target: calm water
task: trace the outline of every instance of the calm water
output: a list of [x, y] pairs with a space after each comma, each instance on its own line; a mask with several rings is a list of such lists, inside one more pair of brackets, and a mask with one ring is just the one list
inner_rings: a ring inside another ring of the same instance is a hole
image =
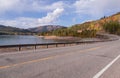
[[19, 44], [28, 44], [41, 43], [49, 43], [56, 42], [58, 41], [50, 40], [46, 40], [40, 37], [34, 36], [22, 36], [8, 35], [1, 35], [0, 38], [0, 45], [6, 45]]

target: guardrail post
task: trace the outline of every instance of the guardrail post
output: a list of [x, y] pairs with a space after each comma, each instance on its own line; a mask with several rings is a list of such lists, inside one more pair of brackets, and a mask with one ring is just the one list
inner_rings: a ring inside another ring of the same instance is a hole
[[58, 47], [58, 44], [56, 44], [56, 47]]
[[48, 49], [48, 45], [47, 43], [47, 47]]
[[35, 44], [35, 46], [35, 51], [37, 48]]
[[76, 45], [78, 45], [78, 42], [76, 42]]
[[64, 45], [65, 47], [65, 42]]
[[21, 51], [21, 46], [19, 46], [19, 51]]

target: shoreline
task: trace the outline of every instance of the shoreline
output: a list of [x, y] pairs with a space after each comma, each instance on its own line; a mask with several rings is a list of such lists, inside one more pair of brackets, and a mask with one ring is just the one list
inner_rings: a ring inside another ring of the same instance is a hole
[[62, 37], [58, 36], [43, 36], [43, 39], [54, 40], [81, 40], [81, 38], [79, 37], [74, 37], [70, 36], [64, 37], [60, 36]]

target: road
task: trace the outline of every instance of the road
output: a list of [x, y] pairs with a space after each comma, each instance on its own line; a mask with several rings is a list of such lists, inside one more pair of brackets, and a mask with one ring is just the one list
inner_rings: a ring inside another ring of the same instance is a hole
[[28, 51], [15, 52], [7, 53], [0, 54], [0, 78], [120, 78], [120, 40], [116, 40], [118, 41], [105, 42], [89, 44], [85, 44], [73, 46], [62, 47], [45, 49]]

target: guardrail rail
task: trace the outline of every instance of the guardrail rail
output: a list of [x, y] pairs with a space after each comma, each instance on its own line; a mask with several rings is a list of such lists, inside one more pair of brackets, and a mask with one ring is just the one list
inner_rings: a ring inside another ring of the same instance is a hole
[[75, 45], [86, 43], [90, 43], [101, 42], [114, 41], [120, 39], [117, 37], [113, 37], [115, 38], [106, 39], [95, 41], [85, 41], [73, 42], [69, 42], [55, 43], [49, 43], [35, 44], [23, 44], [9, 45], [0, 45], [0, 48], [12, 48], [17, 47], [19, 52], [20, 51], [21, 51], [22, 46], [23, 47], [27, 47], [30, 46], [28, 47], [33, 46], [36, 51], [38, 45], [39, 46], [46, 46], [46, 48], [49, 48], [49, 45], [55, 45], [57, 48], [59, 44], [60, 46], [61, 44], [65, 46], [67, 45], [65, 44], [77, 44]]

